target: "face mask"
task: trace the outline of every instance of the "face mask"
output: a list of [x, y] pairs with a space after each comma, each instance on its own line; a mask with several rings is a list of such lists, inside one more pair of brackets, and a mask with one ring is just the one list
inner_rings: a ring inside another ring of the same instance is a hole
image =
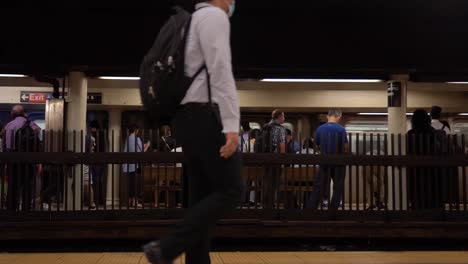
[[228, 16], [231, 17], [232, 17], [235, 11], [235, 0], [233, 0], [229, 7]]

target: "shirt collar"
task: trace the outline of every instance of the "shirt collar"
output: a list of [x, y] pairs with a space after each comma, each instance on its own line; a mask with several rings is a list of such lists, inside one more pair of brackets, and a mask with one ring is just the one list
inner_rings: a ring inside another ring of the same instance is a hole
[[203, 3], [199, 3], [197, 5], [196, 3], [195, 10], [197, 10], [201, 8], [207, 7], [211, 7], [212, 5], [208, 3], [204, 2]]

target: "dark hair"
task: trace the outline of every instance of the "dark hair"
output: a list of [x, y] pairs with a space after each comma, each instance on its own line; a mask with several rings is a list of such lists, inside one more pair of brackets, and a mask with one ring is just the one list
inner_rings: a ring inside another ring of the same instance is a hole
[[439, 106], [433, 106], [431, 110], [431, 115], [432, 119], [440, 119], [441, 117], [442, 112], [442, 108]]
[[241, 123], [242, 130], [245, 132], [249, 132], [251, 130], [250, 125], [250, 123], [246, 121], [245, 121]]
[[129, 133], [133, 133], [140, 128], [135, 124], [131, 124], [128, 129], [129, 131]]
[[24, 117], [25, 115], [25, 110], [23, 106], [19, 105], [14, 105], [12, 109], [11, 114], [13, 118], [20, 117]]
[[100, 126], [98, 121], [96, 120], [92, 120], [90, 123], [89, 127], [91, 128], [100, 129]]
[[252, 139], [256, 139], [257, 135], [259, 135], [261, 133], [260, 129], [255, 129], [251, 130], [250, 134], [250, 138]]
[[284, 112], [280, 111], [282, 110], [276, 109], [272, 112], [272, 119], [276, 120], [277, 119], [283, 115], [284, 115]]
[[311, 138], [304, 140], [303, 145], [303, 149], [312, 148], [314, 147], [314, 143], [312, 138]]
[[414, 113], [411, 121], [413, 130], [414, 129], [423, 129], [431, 126], [431, 121], [429, 116], [427, 112], [423, 109], [417, 109]]
[[291, 136], [292, 135], [292, 131], [290, 129], [286, 129], [286, 132], [287, 136]]

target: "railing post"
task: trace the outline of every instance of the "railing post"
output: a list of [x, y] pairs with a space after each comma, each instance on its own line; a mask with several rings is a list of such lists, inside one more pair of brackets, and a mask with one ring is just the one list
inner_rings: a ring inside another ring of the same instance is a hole
[[[120, 177], [121, 165], [119, 164], [109, 164], [107, 172], [106, 197], [106, 202], [107, 206], [118, 206], [120, 199], [119, 192], [120, 188], [119, 181]], [[121, 130], [122, 110], [109, 110], [109, 126], [108, 133], [109, 147], [106, 151], [113, 152], [118, 152], [120, 149], [121, 136], [120, 132]]]
[[[70, 83], [67, 102], [68, 102], [66, 119], [68, 134], [69, 132], [69, 142], [73, 142], [75, 144], [68, 144], [75, 152], [83, 152], [84, 148], [86, 132], [86, 121], [87, 97], [88, 85], [86, 75], [82, 72], [70, 72], [69, 77]], [[67, 203], [68, 208], [73, 208], [74, 205], [77, 208], [81, 208], [82, 197], [81, 186], [83, 172], [82, 171], [83, 166], [79, 164], [74, 166], [75, 174], [75, 182], [69, 181], [67, 185], [69, 197]], [[74, 139], [72, 134], [70, 140], [70, 133], [75, 130], [76, 132], [76, 139]], [[73, 197], [75, 197], [75, 203], [73, 206]]]

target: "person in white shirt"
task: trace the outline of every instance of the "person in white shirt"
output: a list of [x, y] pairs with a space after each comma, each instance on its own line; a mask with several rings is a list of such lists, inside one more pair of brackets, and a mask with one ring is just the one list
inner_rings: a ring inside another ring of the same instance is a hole
[[431, 116], [432, 120], [431, 122], [431, 126], [436, 130], [444, 131], [446, 134], [447, 135], [451, 134], [450, 126], [449, 126], [447, 122], [444, 122], [440, 120], [442, 112], [442, 108], [439, 106], [433, 106], [431, 110]]
[[241, 175], [241, 158], [238, 150], [240, 123], [240, 115], [239, 100], [232, 70], [230, 40], [230, 24], [229, 17], [234, 11], [235, 0], [196, 0], [196, 10], [192, 16], [185, 52], [185, 74], [192, 77], [204, 64], [207, 68], [194, 81], [188, 90], [175, 117], [175, 137], [183, 148], [188, 174], [190, 207], [183, 221], [173, 233], [159, 241], [152, 242], [142, 247], [150, 263], [163, 264], [170, 263], [185, 252], [186, 264], [210, 264], [210, 239], [209, 234], [215, 226], [217, 221], [228, 211], [235, 208], [240, 201], [242, 188]]
[[239, 151], [243, 153], [248, 153], [252, 151], [253, 151], [253, 146], [250, 145], [251, 135], [250, 137], [251, 130], [249, 122], [243, 122], [241, 126], [242, 126], [242, 132], [240, 136], [239, 137]]

